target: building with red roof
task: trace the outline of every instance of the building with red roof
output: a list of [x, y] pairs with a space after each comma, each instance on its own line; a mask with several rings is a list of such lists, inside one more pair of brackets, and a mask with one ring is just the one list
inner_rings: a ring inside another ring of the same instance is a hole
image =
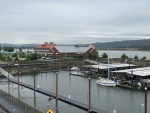
[[94, 45], [86, 47], [81, 46], [77, 45], [71, 46], [63, 46], [57, 45], [52, 42], [49, 43], [45, 42], [45, 44], [40, 45], [34, 48], [34, 52], [37, 53], [42, 54], [49, 57], [54, 58], [61, 59], [65, 59], [67, 57], [71, 58], [74, 57], [78, 57], [89, 58], [90, 55], [96, 55], [96, 57], [98, 57], [98, 53], [94, 46]]
[[43, 54], [47, 55], [51, 49], [55, 46], [57, 45], [52, 42], [47, 43], [49, 42], [44, 42], [46, 43], [35, 47], [34, 50], [35, 53]]

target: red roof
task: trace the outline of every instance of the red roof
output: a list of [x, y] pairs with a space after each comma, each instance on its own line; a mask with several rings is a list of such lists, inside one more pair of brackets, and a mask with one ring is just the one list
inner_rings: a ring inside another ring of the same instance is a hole
[[55, 46], [57, 45], [53, 43], [52, 44], [50, 43], [46, 43], [48, 44], [43, 44], [36, 47], [34, 48], [50, 48], [50, 49], [54, 47]]

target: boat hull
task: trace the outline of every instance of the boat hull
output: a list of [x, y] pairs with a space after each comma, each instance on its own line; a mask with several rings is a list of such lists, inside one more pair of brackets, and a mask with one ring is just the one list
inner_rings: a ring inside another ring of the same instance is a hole
[[102, 78], [99, 80], [97, 80], [97, 82], [99, 85], [108, 86], [116, 86], [116, 82], [108, 79]]

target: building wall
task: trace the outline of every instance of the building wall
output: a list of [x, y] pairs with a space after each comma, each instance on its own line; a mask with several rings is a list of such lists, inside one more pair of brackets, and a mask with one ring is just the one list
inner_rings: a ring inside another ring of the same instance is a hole
[[84, 58], [89, 58], [89, 54], [94, 55], [96, 55], [98, 58], [98, 53], [96, 49], [91, 48], [86, 52], [84, 54]]
[[57, 50], [55, 46], [52, 48], [37, 48], [39, 49], [35, 48], [34, 47], [34, 51], [37, 53], [43, 54], [43, 55], [47, 54], [49, 57], [54, 58], [60, 59], [64, 59], [68, 57], [72, 57], [77, 56], [75, 57], [82, 56], [84, 58], [89, 58], [89, 54], [94, 55], [94, 53], [97, 57], [98, 55], [98, 51], [97, 53], [96, 49], [92, 48], [92, 47], [84, 53], [73, 53], [75, 52], [69, 53], [61, 53]]

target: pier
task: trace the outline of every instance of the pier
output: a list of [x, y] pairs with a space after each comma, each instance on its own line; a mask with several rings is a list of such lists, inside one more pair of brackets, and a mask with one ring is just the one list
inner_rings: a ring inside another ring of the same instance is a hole
[[[21, 86], [22, 86], [34, 91], [34, 96], [36, 91], [37, 92], [47, 96], [55, 98], [57, 100], [61, 101], [65, 103], [73, 106], [88, 112], [91, 113], [109, 113], [107, 112], [102, 110], [94, 107], [92, 107], [90, 102], [87, 104], [85, 104], [76, 100], [74, 100], [68, 97], [63, 96], [58, 94], [58, 91], [55, 93], [52, 92], [41, 88], [35, 87], [35, 83], [34, 86], [29, 84], [19, 82], [19, 70], [20, 72], [19, 66], [21, 65], [15, 65], [13, 66], [18, 66], [18, 80], [14, 80], [13, 77], [14, 76], [11, 76], [9, 72], [9, 68], [8, 67], [8, 72], [7, 72], [4, 70], [0, 70], [2, 74], [9, 79], [8, 80], [8, 81], [13, 83], [18, 84], [18, 90], [20, 85]], [[34, 71], [36, 71], [35, 69], [34, 67]], [[5, 73], [2, 73], [3, 72], [5, 71]], [[91, 99], [87, 100], [90, 101], [90, 100]], [[88, 92], [90, 92], [89, 90]], [[90, 95], [90, 93], [88, 94]], [[90, 98], [90, 96], [88, 97]]]
[[[36, 87], [35, 91], [39, 93], [43, 94], [47, 96], [52, 97], [63, 102], [76, 107], [81, 109], [87, 111], [89, 110], [88, 105], [85, 104], [72, 99], [66, 97], [58, 94], [58, 96], [54, 93], [46, 90], [44, 89], [38, 88]], [[108, 112], [101, 110], [97, 108], [91, 106], [91, 111], [88, 112], [93, 113], [108, 113]], [[29, 84], [23, 83], [24, 84], [20, 83], [18, 84], [20, 85], [29, 89], [34, 90], [34, 86], [33, 86]], [[19, 83], [17, 82], [19, 81], [14, 80], [10, 80], [10, 82], [17, 84]]]

